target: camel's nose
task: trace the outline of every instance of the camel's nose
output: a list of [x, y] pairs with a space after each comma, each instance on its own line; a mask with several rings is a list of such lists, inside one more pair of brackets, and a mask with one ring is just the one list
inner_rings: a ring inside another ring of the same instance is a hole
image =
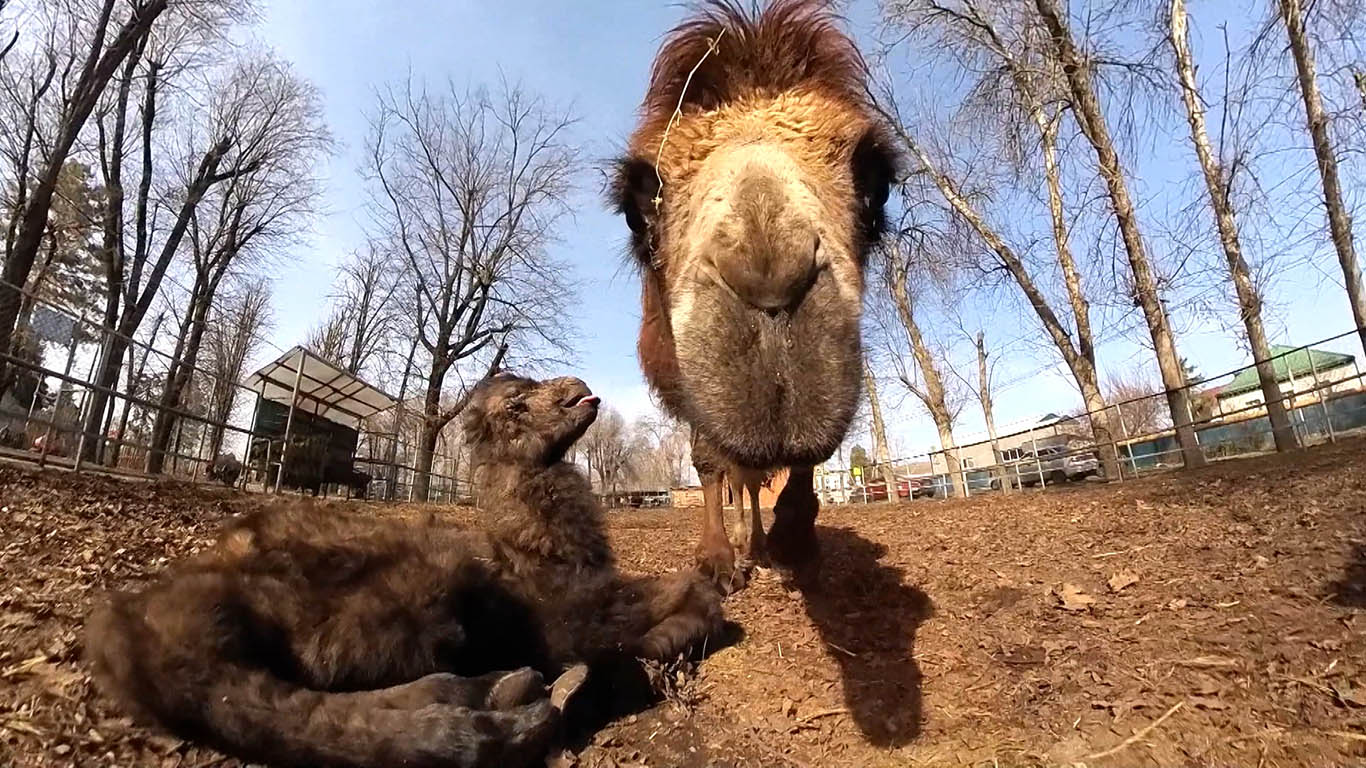
[[764, 310], [792, 309], [799, 305], [816, 278], [820, 238], [808, 212], [795, 210], [779, 182], [769, 170], [757, 169], [744, 174], [736, 188], [732, 213], [717, 229], [713, 237], [712, 257], [721, 277], [732, 290], [747, 303]]

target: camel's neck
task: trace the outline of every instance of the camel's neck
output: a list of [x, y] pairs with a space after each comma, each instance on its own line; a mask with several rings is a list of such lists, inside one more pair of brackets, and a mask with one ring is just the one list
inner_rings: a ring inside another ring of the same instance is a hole
[[599, 568], [614, 565], [613, 556], [604, 531], [601, 511], [587, 479], [577, 468], [563, 462], [547, 466], [513, 466], [491, 462], [478, 465], [475, 472], [476, 494], [485, 516], [485, 527], [492, 536], [511, 550], [529, 555], [535, 562], [550, 562], [579, 567]]

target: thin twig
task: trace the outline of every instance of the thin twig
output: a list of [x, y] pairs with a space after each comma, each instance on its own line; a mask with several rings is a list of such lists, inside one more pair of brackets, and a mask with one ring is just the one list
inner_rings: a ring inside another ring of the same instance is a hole
[[1166, 720], [1184, 706], [1184, 699], [1175, 704], [1153, 723], [1137, 732], [1116, 746], [1104, 751], [1087, 755], [1083, 759], [1090, 760], [1103, 758], [1117, 753], [1123, 750], [1144, 738], [1157, 728]]
[[858, 654], [831, 642], [827, 641], [827, 645], [831, 648], [844, 654], [852, 658], [858, 658]]
[[719, 44], [727, 29], [723, 27], [716, 37], [708, 39], [708, 48], [689, 72], [679, 96], [678, 103], [665, 128], [656, 157], [655, 167], [658, 185], [658, 191], [653, 201], [657, 210], [662, 203], [663, 179], [659, 169], [662, 155], [672, 128], [681, 118], [681, 110], [693, 77], [707, 58], [719, 48]]
[[824, 717], [843, 714], [848, 714], [848, 708], [833, 708], [812, 713], [801, 718], [799, 722], [804, 723], [813, 721]]
[[1149, 548], [1154, 545], [1143, 545], [1125, 550], [1109, 552], [1092, 555], [1092, 559], [1102, 559], [1119, 555], [1137, 552]]
[[1346, 731], [1334, 730], [1322, 732], [1328, 735], [1335, 736], [1349, 740], [1366, 742], [1366, 734]]

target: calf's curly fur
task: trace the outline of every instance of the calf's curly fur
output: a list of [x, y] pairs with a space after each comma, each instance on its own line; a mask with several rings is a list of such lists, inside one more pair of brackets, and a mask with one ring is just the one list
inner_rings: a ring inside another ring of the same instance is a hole
[[377, 518], [339, 508], [300, 506], [252, 515], [229, 527], [210, 551], [177, 566], [141, 592], [117, 595], [90, 617], [86, 649], [101, 687], [143, 719], [248, 760], [283, 766], [453, 766], [464, 768], [531, 765], [541, 758], [557, 726], [559, 711], [545, 699], [542, 681], [572, 663], [629, 655], [665, 660], [703, 640], [720, 627], [719, 594], [696, 572], [633, 579], [618, 572], [589, 483], [563, 456], [595, 418], [597, 399], [576, 379], [537, 381], [502, 374], [480, 384], [463, 418], [488, 525], [481, 532]]

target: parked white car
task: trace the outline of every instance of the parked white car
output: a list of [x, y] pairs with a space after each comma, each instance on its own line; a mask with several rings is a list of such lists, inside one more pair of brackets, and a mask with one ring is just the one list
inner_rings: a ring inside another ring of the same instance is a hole
[[1070, 452], [1066, 446], [1049, 446], [1024, 454], [1013, 467], [1013, 473], [1017, 478], [1017, 484], [1023, 486], [1033, 486], [1045, 482], [1049, 484], [1059, 484], [1067, 481], [1083, 479], [1099, 473], [1099, 461], [1092, 452]]

